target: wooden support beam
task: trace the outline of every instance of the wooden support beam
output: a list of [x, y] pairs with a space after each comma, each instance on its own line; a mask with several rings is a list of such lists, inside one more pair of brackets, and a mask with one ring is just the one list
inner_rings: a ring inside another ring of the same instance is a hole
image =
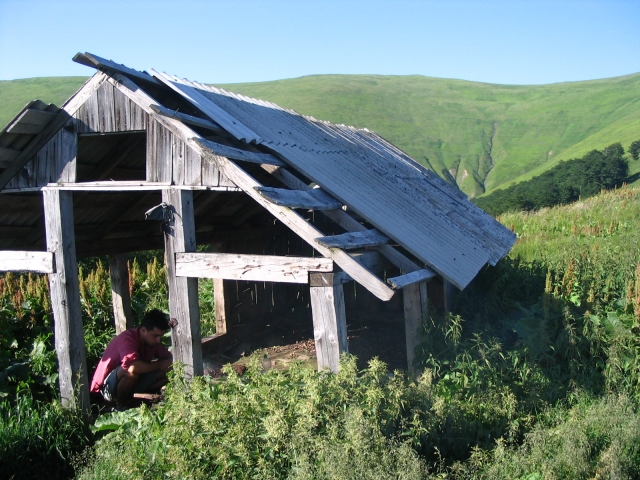
[[341, 208], [342, 204], [320, 189], [302, 190], [292, 190], [268, 187], [253, 187], [263, 198], [276, 205], [291, 208], [299, 208], [309, 210], [332, 210]]
[[310, 298], [311, 302], [316, 352], [319, 371], [327, 368], [336, 374], [339, 370], [339, 363], [341, 354], [348, 351], [346, 317], [344, 299], [344, 293], [342, 285], [334, 285], [333, 274], [329, 273], [311, 273], [310, 278]]
[[210, 253], [176, 253], [176, 275], [183, 277], [210, 278], [220, 278], [230, 280], [264, 281], [288, 283], [308, 283], [309, 273], [313, 271], [320, 272], [331, 272], [333, 268], [333, 260], [320, 257], [301, 257]]
[[452, 283], [445, 279], [443, 279], [444, 301], [444, 306], [445, 314], [449, 314], [452, 310], [453, 298], [457, 289]]
[[55, 337], [55, 346], [59, 364], [59, 384], [62, 403], [66, 406], [77, 406], [85, 412], [89, 412], [89, 386], [79, 289], [78, 273], [75, 248], [72, 193], [46, 188], [43, 191], [46, 230], [47, 248], [55, 257], [56, 272], [49, 274], [51, 301], [54, 317]]
[[176, 277], [176, 253], [194, 252], [196, 248], [196, 241], [193, 211], [193, 192], [184, 190], [166, 189], [162, 193], [162, 201], [171, 206], [172, 214], [170, 222], [164, 229], [165, 247], [165, 252], [169, 290], [169, 306], [171, 319], [178, 323], [172, 328], [173, 360], [184, 363], [185, 375], [189, 378], [195, 375], [203, 375], [203, 366], [198, 297], [198, 278]]
[[[375, 273], [378, 273], [393, 264], [383, 258], [378, 251], [374, 250], [359, 252], [353, 252], [349, 255], [357, 262], [368, 270]], [[334, 285], [343, 284], [353, 280], [346, 272], [342, 271], [334, 273]]]
[[18, 251], [0, 251], [0, 271], [19, 271], [41, 273], [55, 273], [54, 253], [50, 252]]
[[111, 284], [112, 298], [115, 326], [117, 334], [135, 326], [134, 323], [129, 287], [129, 272], [127, 264], [127, 256], [123, 254], [114, 254], [109, 256], [109, 267]]
[[423, 281], [427, 281], [433, 278], [436, 274], [432, 270], [428, 269], [423, 269], [421, 270], [415, 271], [407, 274], [392, 278], [388, 278], [387, 281], [395, 290], [401, 289], [411, 284]]
[[42, 110], [32, 109], [25, 109], [6, 129], [6, 133], [23, 134], [37, 134], [41, 132], [46, 125], [56, 117], [56, 113]]
[[318, 242], [330, 248], [341, 248], [347, 250], [379, 246], [387, 243], [389, 239], [377, 230], [373, 229], [360, 232], [348, 232], [343, 234], [330, 236], [321, 237], [317, 239]]
[[161, 105], [154, 105], [149, 106], [157, 114], [170, 118], [195, 126], [210, 130], [219, 134], [226, 133], [224, 129], [217, 124], [209, 120], [193, 116], [169, 109]]
[[250, 163], [271, 165], [276, 166], [285, 166], [286, 164], [275, 156], [268, 153], [263, 153], [253, 152], [217, 143], [206, 139], [201, 139], [202, 143], [206, 145], [213, 152], [218, 155], [234, 160], [242, 161]]
[[[215, 310], [216, 326], [216, 335], [222, 335], [227, 333], [227, 321], [226, 306], [224, 290], [224, 280], [221, 278], [214, 278], [213, 281], [214, 306]], [[212, 252], [219, 253], [224, 248], [224, 244], [220, 242], [212, 243]]]
[[427, 282], [420, 282], [411, 284], [403, 288], [403, 297], [405, 324], [405, 330], [408, 370], [414, 378], [418, 378], [421, 374], [420, 369], [414, 366], [415, 354], [415, 350], [418, 345], [423, 322], [427, 320], [428, 314]]

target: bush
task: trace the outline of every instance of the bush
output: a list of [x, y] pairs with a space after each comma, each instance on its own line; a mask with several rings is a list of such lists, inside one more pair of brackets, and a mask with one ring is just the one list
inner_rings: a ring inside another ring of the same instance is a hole
[[75, 473], [73, 462], [74, 457], [79, 456], [92, 442], [92, 434], [78, 411], [63, 408], [58, 402], [41, 402], [34, 400], [28, 395], [20, 395], [12, 405], [7, 401], [0, 403], [0, 477], [7, 479], [61, 479], [72, 478]]

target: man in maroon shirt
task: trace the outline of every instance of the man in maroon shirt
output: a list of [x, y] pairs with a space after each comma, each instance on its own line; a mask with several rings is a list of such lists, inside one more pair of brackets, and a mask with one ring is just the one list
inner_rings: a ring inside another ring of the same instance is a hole
[[165, 332], [169, 330], [169, 325], [167, 317], [162, 311], [155, 309], [146, 313], [139, 327], [126, 330], [113, 339], [107, 347], [97, 367], [91, 383], [91, 392], [101, 393], [106, 401], [116, 401], [118, 406], [125, 406], [134, 393], [151, 393], [156, 392], [167, 383], [167, 372], [171, 369], [172, 355], [162, 343], [161, 338]]

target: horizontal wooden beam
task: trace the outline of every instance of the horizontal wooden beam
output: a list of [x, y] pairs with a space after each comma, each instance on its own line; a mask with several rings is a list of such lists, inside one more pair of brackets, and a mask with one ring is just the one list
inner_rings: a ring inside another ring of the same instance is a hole
[[262, 164], [277, 166], [285, 166], [285, 163], [272, 154], [266, 153], [252, 152], [221, 144], [208, 140], [202, 138], [201, 142], [215, 154], [234, 160], [242, 161], [251, 163]]
[[25, 109], [7, 128], [5, 132], [17, 134], [37, 134], [41, 132], [45, 126], [49, 123], [56, 117], [57, 113], [34, 109]]
[[0, 251], [0, 271], [18, 271], [42, 273], [55, 273], [54, 254], [50, 252], [18, 251]]
[[0, 146], [0, 168], [5, 168], [16, 158], [17, 158], [21, 151], [15, 149], [3, 147]]
[[382, 245], [387, 243], [389, 239], [377, 230], [373, 229], [360, 232], [348, 232], [343, 234], [330, 236], [321, 237], [317, 239], [318, 242], [330, 248], [335, 247], [348, 250], [353, 249], [371, 247]]
[[431, 279], [437, 274], [430, 269], [423, 269], [416, 271], [403, 275], [387, 279], [387, 282], [391, 285], [394, 290], [398, 290], [415, 283], [423, 281], [427, 281]]
[[215, 278], [230, 280], [239, 280], [262, 281], [290, 283], [309, 283], [309, 272], [330, 272], [333, 268], [333, 260], [324, 258], [271, 256], [212, 253], [176, 253], [176, 275], [184, 277]]
[[181, 122], [200, 127], [219, 133], [225, 133], [226, 131], [217, 124], [209, 120], [200, 118], [169, 109], [161, 105], [154, 104], [149, 107], [157, 114], [180, 121]]
[[342, 207], [341, 203], [320, 189], [304, 190], [293, 190], [260, 186], [262, 187], [253, 187], [260, 195], [271, 203], [280, 206], [291, 208], [299, 208], [309, 210], [334, 210]]
[[[173, 185], [169, 182], [124, 181], [97, 181], [95, 182], [65, 183], [51, 183], [41, 188], [62, 190], [81, 191], [97, 191], [110, 192], [133, 191], [154, 191], [163, 190], [169, 188], [177, 190], [194, 190], [225, 191], [241, 191], [241, 189], [234, 187], [191, 186], [187, 185]], [[16, 191], [18, 189], [13, 189], [6, 192]], [[25, 191], [28, 189], [21, 189], [20, 191]]]

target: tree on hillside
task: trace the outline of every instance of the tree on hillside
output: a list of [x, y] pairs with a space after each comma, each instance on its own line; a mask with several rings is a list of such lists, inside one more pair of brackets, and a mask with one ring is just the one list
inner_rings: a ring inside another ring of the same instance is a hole
[[601, 151], [593, 150], [581, 158], [563, 162], [528, 181], [516, 184], [504, 190], [499, 190], [487, 196], [471, 200], [477, 205], [493, 215], [498, 215], [506, 211], [533, 210], [571, 202], [598, 194], [601, 190], [612, 189], [621, 185], [628, 178], [628, 163], [624, 155], [624, 149], [620, 143], [615, 143]]
[[629, 148], [629, 152], [633, 159], [637, 161], [640, 156], [640, 140], [635, 140], [637, 141], [632, 142]]

